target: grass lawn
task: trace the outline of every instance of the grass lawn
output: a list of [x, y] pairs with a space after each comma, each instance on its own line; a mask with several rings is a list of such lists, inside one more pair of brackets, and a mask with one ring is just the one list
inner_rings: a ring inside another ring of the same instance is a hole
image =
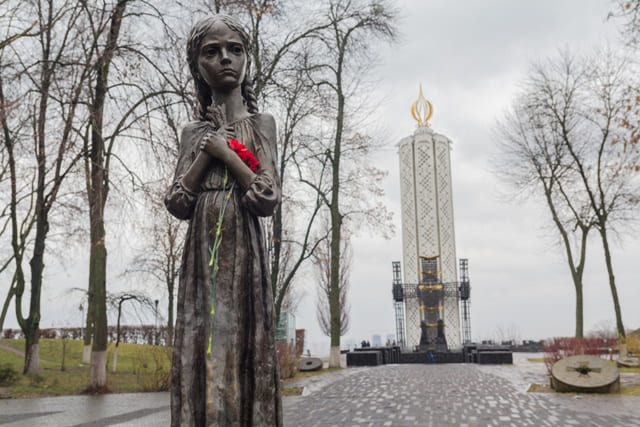
[[[86, 390], [89, 384], [89, 364], [82, 364], [83, 340], [40, 339], [40, 373], [31, 375], [22, 375], [24, 357], [0, 347], [0, 373], [7, 365], [17, 373], [17, 381], [11, 385], [0, 385], [0, 398], [40, 397], [81, 394]], [[136, 392], [168, 390], [170, 383], [170, 365], [171, 349], [167, 347], [146, 345], [124, 344], [119, 345], [117, 373], [111, 373], [113, 354], [115, 344], [110, 343], [108, 349], [107, 387], [113, 392]], [[308, 372], [299, 372], [292, 378], [283, 381], [282, 396], [298, 395], [302, 394], [302, 387], [287, 387], [288, 384], [300, 379], [336, 371], [342, 368], [331, 368]], [[21, 352], [24, 351], [25, 340], [0, 339], [0, 345], [10, 347]], [[65, 370], [61, 371], [63, 350], [65, 354]]]
[[[18, 374], [18, 381], [8, 386], [0, 386], [0, 397], [8, 398], [23, 397], [36, 397], [81, 394], [89, 386], [89, 365], [81, 362], [82, 356], [83, 340], [40, 339], [40, 373], [31, 375], [21, 375], [24, 362], [23, 357], [0, 347], [0, 369], [10, 365]], [[111, 366], [115, 344], [109, 344], [108, 352], [107, 387], [113, 392], [132, 392], [168, 390], [170, 378], [170, 348], [158, 346], [127, 344], [120, 344], [117, 371], [114, 375], [111, 371]], [[0, 343], [24, 352], [24, 340], [0, 339]], [[61, 371], [63, 350], [65, 354], [65, 370]]]

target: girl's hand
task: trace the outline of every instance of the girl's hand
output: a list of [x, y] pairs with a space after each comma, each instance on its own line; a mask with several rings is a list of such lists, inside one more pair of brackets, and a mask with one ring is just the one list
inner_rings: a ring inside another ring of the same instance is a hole
[[221, 160], [223, 160], [229, 153], [231, 151], [224, 136], [217, 132], [208, 132], [203, 138], [200, 144], [200, 149], [212, 157]]

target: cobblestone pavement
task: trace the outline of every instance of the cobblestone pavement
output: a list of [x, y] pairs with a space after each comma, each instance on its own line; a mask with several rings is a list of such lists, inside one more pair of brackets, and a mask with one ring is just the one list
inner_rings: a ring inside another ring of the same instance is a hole
[[[531, 393], [525, 393], [526, 386], [531, 379], [545, 377], [539, 367], [531, 366], [529, 371], [517, 365], [501, 366], [451, 365], [390, 365], [372, 368], [351, 368], [304, 379], [286, 386], [304, 386], [303, 396], [283, 398], [285, 427], [323, 426], [494, 426], [640, 426], [640, 397]], [[0, 399], [0, 426], [151, 426], [156, 427], [169, 425], [169, 393], [138, 393], [134, 394], [112, 394], [97, 396], [72, 396], [32, 399]]]
[[494, 366], [488, 367], [466, 364], [444, 365], [391, 365], [362, 369], [327, 380], [323, 387], [315, 386], [317, 390], [304, 396], [285, 398], [284, 403], [285, 426], [422, 426], [640, 426], [640, 398], [620, 396], [526, 393], [516, 366]]

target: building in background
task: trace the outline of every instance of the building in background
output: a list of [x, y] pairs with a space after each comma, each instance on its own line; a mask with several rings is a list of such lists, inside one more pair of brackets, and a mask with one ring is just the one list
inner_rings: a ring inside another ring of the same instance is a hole
[[381, 347], [382, 345], [381, 335], [375, 334], [372, 336], [371, 346], [374, 347]]
[[289, 344], [296, 344], [296, 338], [295, 315], [290, 312], [285, 311], [281, 312], [276, 330], [276, 342], [285, 342]]

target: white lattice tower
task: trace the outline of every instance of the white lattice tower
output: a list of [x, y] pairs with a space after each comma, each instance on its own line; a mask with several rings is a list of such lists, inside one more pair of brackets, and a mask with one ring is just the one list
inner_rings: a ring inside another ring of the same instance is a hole
[[[450, 157], [451, 141], [445, 136], [435, 133], [427, 126], [426, 121], [416, 129], [413, 135], [403, 139], [398, 144], [399, 150], [401, 193], [404, 283], [415, 284], [419, 282], [419, 256], [439, 256], [442, 282], [457, 282], [457, 268], [452, 193]], [[457, 298], [445, 298], [444, 314], [445, 336], [450, 350], [461, 349], [459, 310]], [[405, 316], [407, 347], [413, 348], [420, 343], [420, 319], [418, 298], [406, 299]]]

